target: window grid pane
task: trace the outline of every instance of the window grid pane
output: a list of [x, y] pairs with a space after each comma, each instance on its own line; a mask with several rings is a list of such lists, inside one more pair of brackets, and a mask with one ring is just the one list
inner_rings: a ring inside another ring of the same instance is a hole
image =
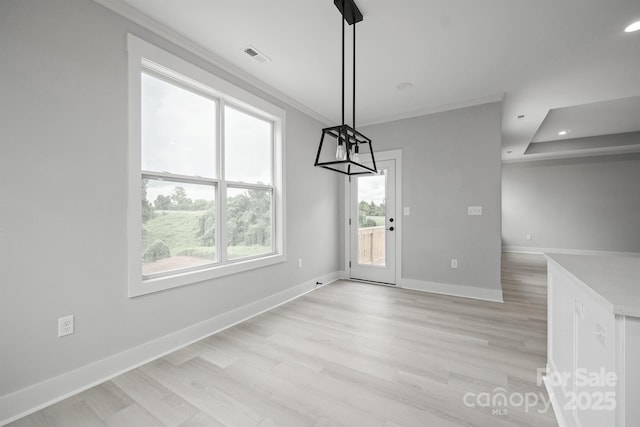
[[141, 105], [142, 135], [142, 169], [175, 174], [216, 178], [217, 127], [218, 103], [210, 98], [198, 94], [149, 74], [142, 73], [141, 82], [142, 99]]
[[273, 181], [272, 177], [273, 171], [273, 123], [229, 106], [224, 106], [225, 162], [225, 180], [236, 182], [271, 185]]
[[227, 259], [234, 259], [272, 253], [273, 249], [272, 237], [273, 233], [273, 192], [270, 188], [266, 190], [251, 188], [243, 188], [229, 187], [227, 191], [227, 213], [226, 217], [227, 227]]
[[215, 198], [216, 190], [214, 185], [196, 184], [188, 182], [161, 180], [153, 178], [142, 178], [142, 271], [145, 276], [208, 265], [216, 262], [215, 244], [216, 232]]

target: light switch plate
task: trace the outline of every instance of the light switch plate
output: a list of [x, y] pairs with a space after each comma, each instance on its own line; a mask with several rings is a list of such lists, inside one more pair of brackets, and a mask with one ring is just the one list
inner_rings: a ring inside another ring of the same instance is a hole
[[483, 214], [482, 211], [482, 206], [468, 206], [468, 215], [471, 216], [480, 216]]

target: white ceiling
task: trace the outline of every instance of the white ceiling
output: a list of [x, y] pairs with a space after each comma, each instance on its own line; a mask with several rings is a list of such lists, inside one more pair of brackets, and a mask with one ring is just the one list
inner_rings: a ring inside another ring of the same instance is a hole
[[[640, 130], [640, 96], [632, 97], [553, 109], [549, 111], [533, 139], [533, 143], [559, 140], [580, 138], [593, 136], [635, 132]], [[561, 136], [560, 132], [567, 132]]]
[[[503, 99], [503, 160], [520, 159], [550, 110], [640, 95], [640, 32], [624, 33], [624, 27], [640, 19], [640, 0], [355, 0], [365, 19], [357, 25], [357, 125], [373, 123]], [[275, 89], [327, 123], [338, 123], [340, 115], [340, 15], [331, 0], [123, 0], [131, 6], [207, 50], [238, 73]], [[262, 64], [250, 58], [242, 50], [251, 44], [273, 61]], [[122, 12], [121, 0], [96, 0]], [[411, 81], [413, 88], [398, 91], [397, 84]], [[575, 132], [581, 123], [572, 123]]]

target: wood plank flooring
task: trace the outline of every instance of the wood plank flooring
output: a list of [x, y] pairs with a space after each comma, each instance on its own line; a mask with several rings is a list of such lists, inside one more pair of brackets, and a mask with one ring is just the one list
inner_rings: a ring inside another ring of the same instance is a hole
[[[10, 425], [16, 426], [368, 426], [393, 427], [428, 426], [557, 426], [551, 407], [544, 413], [542, 403], [526, 409], [523, 400], [548, 399], [544, 388], [536, 386], [536, 369], [546, 365], [546, 267], [542, 256], [504, 254], [502, 280], [505, 303], [500, 304], [344, 281], [328, 285], [303, 297], [35, 413]], [[491, 400], [501, 394], [507, 397], [506, 406]]]

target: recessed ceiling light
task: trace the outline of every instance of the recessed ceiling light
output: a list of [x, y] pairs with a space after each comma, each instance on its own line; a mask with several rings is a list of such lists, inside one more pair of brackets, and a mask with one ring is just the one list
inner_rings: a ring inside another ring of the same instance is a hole
[[402, 82], [404, 83], [400, 83], [396, 86], [397, 90], [402, 91], [404, 91], [412, 88], [413, 86], [413, 84], [409, 82]]
[[558, 132], [559, 137], [560, 136], [564, 136], [568, 134], [570, 132], [567, 130], [562, 130]]
[[625, 32], [630, 33], [630, 32], [634, 32], [640, 30], [640, 21], [636, 21], [625, 28]]

